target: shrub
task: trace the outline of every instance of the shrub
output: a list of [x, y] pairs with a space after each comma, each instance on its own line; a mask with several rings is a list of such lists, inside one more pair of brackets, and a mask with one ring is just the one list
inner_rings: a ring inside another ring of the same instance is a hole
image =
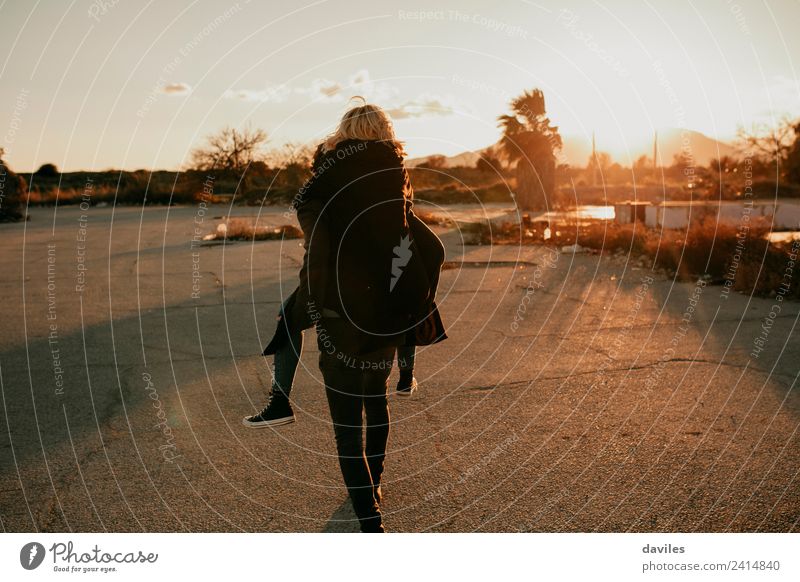
[[766, 244], [746, 249], [739, 266], [734, 281], [733, 289], [743, 293], [761, 296], [775, 296], [779, 291], [781, 285], [788, 284], [788, 289], [781, 294], [787, 298], [800, 299], [800, 276], [797, 269], [790, 261], [796, 261], [798, 256], [797, 249], [787, 245]]
[[49, 178], [57, 178], [60, 174], [60, 173], [55, 165], [51, 163], [45, 163], [36, 171], [36, 175], [39, 176]]
[[267, 226], [259, 226], [248, 220], [237, 218], [233, 218], [220, 225], [217, 238], [223, 238], [229, 240], [242, 240], [246, 241], [292, 239], [303, 238], [303, 233], [298, 227], [291, 225], [282, 225], [277, 227]]
[[[12, 222], [21, 220], [24, 216], [22, 209], [22, 202], [25, 198], [27, 194], [27, 185], [24, 179], [15, 173], [0, 158], [0, 222]], [[2, 149], [0, 149], [0, 154], [3, 154]]]
[[800, 198], [800, 185], [784, 182], [777, 184], [773, 181], [768, 181], [760, 180], [753, 183], [753, 194], [755, 198], [774, 199], [777, 195], [777, 198]]
[[[651, 230], [640, 223], [619, 225], [614, 223], [595, 223], [584, 226], [568, 225], [553, 226], [551, 243], [562, 245], [576, 244], [603, 252], [614, 252], [638, 257], [643, 256], [652, 259], [653, 267], [665, 270], [686, 281], [703, 275], [716, 282], [721, 282], [733, 274], [733, 288], [744, 293], [762, 296], [774, 296], [783, 284], [789, 288], [781, 294], [788, 298], [800, 298], [800, 269], [792, 268], [798, 257], [799, 242], [792, 245], [770, 243], [766, 236], [768, 229], [763, 223], [752, 221], [748, 229], [741, 229], [736, 225], [720, 223], [711, 218], [691, 224], [688, 230]], [[485, 223], [475, 223], [463, 229], [470, 244], [542, 244], [542, 236], [530, 236], [531, 231], [512, 223], [491, 226]]]

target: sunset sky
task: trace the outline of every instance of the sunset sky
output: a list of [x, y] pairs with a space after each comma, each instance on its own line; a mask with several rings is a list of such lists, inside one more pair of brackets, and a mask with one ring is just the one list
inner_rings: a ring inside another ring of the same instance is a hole
[[733, 139], [737, 126], [770, 121], [786, 113], [800, 116], [800, 37], [796, 33], [800, 7], [797, 1], [551, 2], [543, 0], [408, 2], [246, 2], [47, 1], [0, 1], [0, 143], [12, 168], [26, 172], [50, 161], [64, 170], [122, 168], [176, 169], [188, 162], [190, 150], [206, 135], [226, 125], [240, 126], [249, 122], [268, 131], [271, 147], [290, 141], [313, 141], [328, 133], [346, 108], [348, 96], [359, 94], [391, 111], [399, 137], [406, 141], [410, 155], [452, 154], [489, 145], [498, 139], [497, 116], [506, 110], [509, 98], [530, 87], [543, 88], [551, 118], [564, 135], [590, 139], [594, 130], [601, 147], [625, 164], [651, 140], [654, 127], [687, 127], [724, 141]]

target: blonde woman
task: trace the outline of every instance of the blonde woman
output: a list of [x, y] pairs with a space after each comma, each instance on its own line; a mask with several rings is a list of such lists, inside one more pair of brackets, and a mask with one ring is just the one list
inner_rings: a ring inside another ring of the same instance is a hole
[[[299, 352], [298, 331], [313, 324], [317, 327], [320, 364], [333, 423], [341, 471], [363, 532], [383, 532], [380, 487], [389, 428], [387, 382], [397, 347], [431, 344], [446, 338], [433, 298], [444, 253], [440, 240], [411, 213], [412, 189], [403, 162], [405, 151], [395, 136], [390, 118], [380, 107], [366, 103], [346, 111], [335, 132], [320, 145], [314, 158], [312, 178], [303, 186], [295, 202], [307, 249], [298, 289], [284, 305], [277, 333], [264, 353], [276, 353], [276, 376], [286, 343], [295, 357]], [[366, 444], [361, 440], [366, 417]], [[288, 402], [288, 397], [281, 391], [278, 397]]]

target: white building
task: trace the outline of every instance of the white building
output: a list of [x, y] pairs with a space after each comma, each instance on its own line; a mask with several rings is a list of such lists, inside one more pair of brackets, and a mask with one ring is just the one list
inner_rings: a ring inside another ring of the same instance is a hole
[[800, 230], [800, 200], [753, 200], [751, 208], [747, 200], [709, 201], [691, 200], [693, 201], [668, 201], [657, 203], [627, 202], [615, 204], [615, 221], [622, 224], [638, 220], [653, 228], [685, 229], [689, 223], [711, 217], [723, 223], [739, 224], [749, 208], [749, 216], [751, 220], [760, 217], [772, 224], [773, 230]]

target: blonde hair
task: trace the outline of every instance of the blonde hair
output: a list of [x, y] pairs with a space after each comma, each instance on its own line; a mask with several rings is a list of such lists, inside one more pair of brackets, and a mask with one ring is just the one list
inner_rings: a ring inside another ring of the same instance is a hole
[[399, 156], [405, 156], [402, 142], [397, 140], [390, 117], [381, 107], [367, 103], [362, 97], [356, 97], [352, 99], [360, 99], [365, 103], [360, 106], [353, 107], [344, 114], [336, 130], [325, 139], [322, 144], [322, 151], [327, 152], [333, 150], [341, 142], [352, 139], [359, 140], [370, 140], [382, 141], [393, 147]]

